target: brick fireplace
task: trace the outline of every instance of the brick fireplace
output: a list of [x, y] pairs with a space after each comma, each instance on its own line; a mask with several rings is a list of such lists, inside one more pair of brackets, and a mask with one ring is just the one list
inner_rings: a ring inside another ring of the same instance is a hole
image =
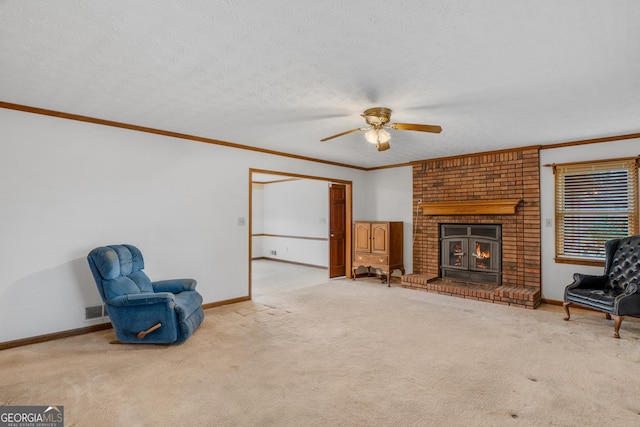
[[[539, 152], [537, 148], [531, 148], [424, 161], [413, 164], [413, 185], [414, 221], [413, 274], [402, 277], [402, 286], [462, 297], [535, 309], [540, 304], [541, 294], [540, 192], [539, 185]], [[499, 280], [495, 284], [478, 283], [443, 276], [441, 263], [444, 257], [440, 248], [443, 224], [478, 225], [501, 226], [501, 259]]]

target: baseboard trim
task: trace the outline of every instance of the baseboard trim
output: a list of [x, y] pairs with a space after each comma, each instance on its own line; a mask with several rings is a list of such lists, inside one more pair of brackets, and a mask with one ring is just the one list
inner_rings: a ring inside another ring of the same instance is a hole
[[103, 324], [94, 325], [86, 327], [63, 331], [31, 337], [10, 341], [0, 343], [0, 351], [10, 348], [39, 343], [74, 336], [100, 331], [113, 328], [111, 323], [101, 323]]
[[[574, 304], [570, 306], [573, 310], [575, 308], [593, 312], [598, 313], [603, 313], [603, 311], [589, 307], [580, 305], [578, 304]], [[563, 306], [564, 301], [555, 300], [543, 299], [542, 298], [541, 302], [546, 304], [559, 306]], [[631, 317], [635, 317], [633, 316], [628, 316]]]
[[202, 307], [204, 310], [208, 309], [221, 306], [233, 304], [237, 303], [251, 300], [251, 297], [247, 296], [243, 296], [245, 297], [241, 297], [220, 301], [211, 303], [203, 304]]
[[252, 260], [265, 260], [284, 263], [298, 265], [308, 267], [321, 269], [328, 270], [328, 267], [324, 266], [303, 263], [274, 258], [266, 257], [260, 257], [256, 258], [252, 258]]
[[[563, 306], [564, 301], [556, 300], [542, 299], [541, 302], [544, 303], [551, 305], [559, 306]], [[578, 308], [590, 311], [597, 312], [603, 312], [600, 310], [594, 309], [590, 307], [583, 306], [576, 304], [572, 305], [572, 308]]]
[[[96, 332], [109, 329], [112, 329], [112, 324], [109, 322], [76, 329], [68, 330], [47, 334], [4, 342], [0, 342], [0, 351], [11, 348], [34, 344], [49, 341]], [[211, 303], [203, 304], [201, 308], [207, 309], [251, 300], [250, 296], [245, 296]]]

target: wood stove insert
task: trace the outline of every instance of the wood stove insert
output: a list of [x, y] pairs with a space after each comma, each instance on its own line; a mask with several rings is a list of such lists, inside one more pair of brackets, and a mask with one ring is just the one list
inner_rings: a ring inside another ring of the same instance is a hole
[[441, 278], [478, 283], [500, 285], [501, 281], [501, 225], [497, 224], [440, 224], [440, 248], [441, 258], [440, 268]]

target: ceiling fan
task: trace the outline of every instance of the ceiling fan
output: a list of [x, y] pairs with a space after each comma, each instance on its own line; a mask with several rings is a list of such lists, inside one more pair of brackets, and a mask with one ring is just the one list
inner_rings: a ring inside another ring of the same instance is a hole
[[378, 151], [384, 151], [390, 148], [389, 140], [391, 135], [384, 129], [408, 130], [424, 132], [439, 133], [442, 131], [442, 127], [435, 125], [398, 123], [387, 124], [390, 120], [392, 109], [381, 107], [376, 107], [365, 110], [361, 115], [370, 126], [358, 128], [344, 132], [322, 139], [323, 142], [341, 136], [360, 131], [367, 131], [365, 137], [368, 142], [376, 145]]

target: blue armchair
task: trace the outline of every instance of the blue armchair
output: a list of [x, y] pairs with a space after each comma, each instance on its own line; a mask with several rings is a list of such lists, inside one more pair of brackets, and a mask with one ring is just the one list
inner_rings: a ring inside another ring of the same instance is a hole
[[180, 343], [186, 340], [200, 325], [204, 319], [204, 313], [202, 307], [202, 297], [195, 289], [197, 282], [193, 279], [179, 279], [151, 282], [148, 276], [143, 272], [144, 260], [139, 249], [130, 245], [110, 245], [93, 249], [87, 257], [89, 265], [119, 341], [123, 343]]

